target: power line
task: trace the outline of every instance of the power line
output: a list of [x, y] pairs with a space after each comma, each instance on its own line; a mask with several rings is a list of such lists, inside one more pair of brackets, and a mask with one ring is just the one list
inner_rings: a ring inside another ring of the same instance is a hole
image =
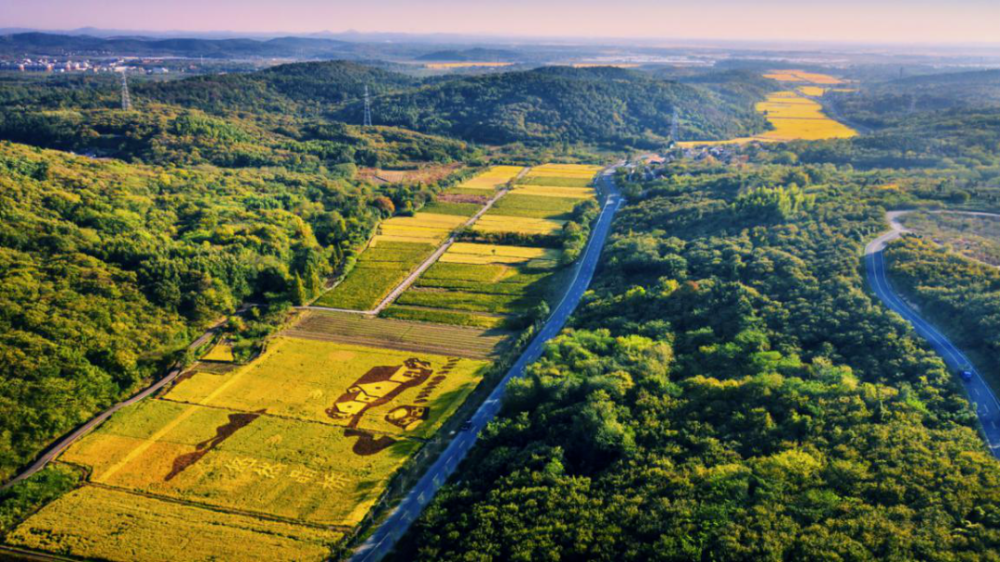
[[371, 103], [368, 86], [366, 84], [364, 94], [364, 111], [363, 126], [368, 127], [372, 126], [372, 122]]
[[121, 109], [124, 111], [129, 111], [132, 109], [132, 105], [127, 80], [127, 69], [121, 73]]

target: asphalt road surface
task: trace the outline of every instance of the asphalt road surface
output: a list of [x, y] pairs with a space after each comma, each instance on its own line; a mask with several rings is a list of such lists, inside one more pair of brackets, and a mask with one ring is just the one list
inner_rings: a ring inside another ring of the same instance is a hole
[[987, 445], [994, 456], [1000, 459], [1000, 402], [985, 381], [965, 355], [931, 324], [922, 318], [900, 298], [891, 286], [887, 277], [884, 256], [884, 250], [887, 243], [899, 237], [904, 230], [895, 219], [906, 212], [896, 211], [888, 215], [892, 230], [878, 237], [867, 245], [865, 251], [865, 262], [870, 286], [882, 302], [909, 322], [920, 336], [927, 340], [936, 352], [940, 354], [949, 368], [956, 373], [966, 369], [972, 373], [971, 379], [967, 381], [959, 377], [978, 415]]
[[614, 216], [623, 201], [611, 178], [614, 168], [608, 168], [599, 179], [605, 187], [607, 195], [600, 215], [594, 227], [584, 256], [577, 264], [574, 278], [564, 297], [541, 330], [485, 401], [470, 419], [471, 427], [458, 433], [432, 466], [374, 533], [358, 548], [350, 559], [353, 562], [375, 562], [387, 555], [463, 459], [476, 442], [478, 434], [500, 409], [502, 396], [510, 380], [523, 374], [525, 367], [541, 356], [544, 344], [562, 329], [592, 280]]

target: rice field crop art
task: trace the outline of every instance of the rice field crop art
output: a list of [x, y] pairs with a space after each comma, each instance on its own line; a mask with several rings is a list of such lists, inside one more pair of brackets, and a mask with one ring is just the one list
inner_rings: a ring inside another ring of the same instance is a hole
[[215, 508], [276, 517], [318, 525], [350, 527], [360, 522], [401, 464], [421, 446], [417, 441], [381, 436], [344, 428], [278, 417], [261, 410], [248, 412], [161, 400], [150, 400], [122, 410], [100, 429], [71, 447], [60, 460], [90, 468], [92, 483]]
[[333, 545], [343, 538], [343, 532], [334, 530], [211, 510], [112, 489], [85, 486], [52, 502], [33, 515], [6, 537], [7, 542], [16, 546], [59, 553], [77, 558], [117, 561], [174, 562], [191, 562], [211, 560], [242, 562], [281, 560], [324, 560]]
[[[272, 340], [263, 354], [251, 363], [224, 375], [198, 373], [179, 383], [166, 395], [164, 399], [247, 412], [266, 410], [267, 414], [344, 427], [352, 430], [373, 431], [405, 437], [429, 437], [456, 409], [480, 381], [489, 362], [473, 359], [292, 337], [277, 337]], [[416, 417], [403, 419], [392, 417], [409, 410]]]

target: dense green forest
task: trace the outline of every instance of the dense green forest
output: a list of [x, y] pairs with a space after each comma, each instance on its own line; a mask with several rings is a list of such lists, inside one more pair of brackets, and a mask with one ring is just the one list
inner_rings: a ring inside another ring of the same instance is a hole
[[[663, 80], [637, 71], [613, 68], [584, 68], [548, 67], [529, 71], [502, 73], [448, 80], [423, 88], [379, 96], [374, 106], [379, 122], [437, 134], [444, 134], [485, 143], [501, 144], [510, 142], [565, 143], [588, 142], [611, 146], [636, 146], [650, 148], [662, 146], [669, 134], [674, 110], [678, 111], [685, 133], [692, 138], [725, 138], [753, 133], [765, 129], [765, 120], [752, 109], [755, 102], [763, 98], [762, 93], [749, 88], [745, 90], [731, 89], [726, 97], [710, 89]], [[343, 120], [354, 121], [360, 119], [361, 106], [355, 101], [336, 114]]]
[[984, 375], [992, 382], [1000, 381], [1000, 273], [997, 268], [968, 259], [930, 241], [915, 237], [906, 237], [886, 248], [886, 258], [890, 276], [898, 289], [919, 305], [922, 313], [947, 331], [953, 342], [984, 368]]
[[[996, 202], [999, 145], [969, 152], [974, 168], [941, 155], [944, 150], [976, 147], [983, 128], [953, 129], [906, 153], [895, 148], [905, 134], [897, 130], [881, 137], [747, 149], [749, 165], [739, 168], [683, 161], [669, 165], [663, 178], [634, 184], [618, 179], [631, 199], [619, 217], [597, 277], [566, 331], [548, 345], [544, 357], [510, 387], [502, 414], [487, 430], [456, 478], [425, 511], [398, 551], [396, 559], [557, 560], [882, 560], [994, 560], [1000, 541], [1000, 469], [977, 433], [977, 421], [944, 363], [916, 338], [910, 327], [868, 293], [860, 257], [864, 243], [885, 228], [885, 209], [972, 201], [985, 207]], [[969, 276], [960, 284], [923, 264], [948, 259], [911, 241], [893, 250], [894, 271], [910, 268], [911, 279], [938, 278], [926, 291], [940, 314], [968, 320], [978, 317], [971, 344], [991, 345], [995, 273]], [[849, 158], [860, 150], [869, 159], [864, 169], [855, 169]], [[960, 311], [974, 292], [981, 307], [972, 314]]]

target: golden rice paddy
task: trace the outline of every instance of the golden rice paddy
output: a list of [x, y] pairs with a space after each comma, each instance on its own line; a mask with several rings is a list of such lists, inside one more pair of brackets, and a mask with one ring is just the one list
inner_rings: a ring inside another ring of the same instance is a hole
[[203, 509], [170, 501], [155, 499], [122, 491], [85, 486], [66, 495], [46, 506], [8, 536], [7, 541], [16, 546], [62, 553], [80, 558], [121, 561], [138, 560], [153, 562], [187, 562], [211, 560], [249, 561], [323, 559], [328, 556], [331, 546], [343, 536], [342, 532]]
[[485, 215], [475, 225], [476, 230], [489, 233], [514, 232], [529, 234], [549, 235], [559, 232], [563, 227], [566, 221], [558, 220], [492, 215]]
[[808, 72], [801, 70], [790, 69], [788, 70], [775, 70], [763, 75], [764, 77], [779, 81], [788, 82], [801, 82], [822, 85], [836, 85], [843, 84], [844, 81], [835, 77], [825, 74]]
[[728, 144], [743, 144], [754, 141], [767, 142], [782, 142], [796, 140], [819, 140], [855, 137], [857, 132], [845, 125], [828, 117], [822, 110], [822, 105], [793, 91], [783, 91], [770, 94], [766, 101], [758, 103], [756, 107], [758, 112], [765, 114], [774, 129], [755, 136], [718, 141], [689, 141], [677, 143], [683, 147]]
[[560, 254], [558, 250], [545, 248], [466, 243], [459, 243], [453, 245], [440, 259], [441, 263], [478, 264], [518, 264], [541, 260], [553, 262], [559, 259]]
[[474, 189], [493, 190], [506, 184], [520, 174], [523, 168], [519, 166], [514, 166], [501, 165], [492, 167], [484, 172], [464, 182], [458, 186], [459, 188]]
[[826, 90], [824, 88], [816, 86], [800, 86], [797, 90], [804, 95], [812, 97], [818, 97], [824, 95]]

